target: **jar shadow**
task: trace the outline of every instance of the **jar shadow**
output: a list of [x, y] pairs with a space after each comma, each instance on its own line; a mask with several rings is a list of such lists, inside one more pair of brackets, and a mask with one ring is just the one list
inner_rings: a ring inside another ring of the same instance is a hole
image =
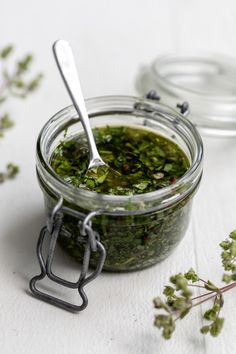
[[[41, 229], [44, 225], [45, 227], [46, 219], [44, 212], [42, 210], [35, 213], [24, 211], [16, 223], [9, 224], [4, 236], [3, 245], [4, 243], [4, 251], [6, 255], [11, 255], [9, 261], [5, 262], [7, 268], [5, 272], [14, 282], [16, 279], [17, 286], [28, 294], [32, 295], [29, 289], [29, 281], [35, 276], [40, 274], [40, 268], [36, 253], [36, 248], [39, 235]], [[77, 281], [80, 275], [81, 267], [80, 263], [76, 261], [62, 250], [60, 246], [57, 244], [52, 268], [53, 273], [62, 278], [73, 282]], [[40, 289], [55, 296], [70, 296], [72, 290], [57, 284], [48, 279], [45, 279], [37, 284]], [[45, 240], [43, 249], [44, 259], [46, 259], [50, 239], [49, 235]], [[101, 275], [107, 277], [112, 276], [112, 274], [104, 273]], [[94, 269], [89, 269], [90, 273]]]
[[39, 213], [32, 215], [30, 213], [28, 218], [22, 213], [16, 223], [12, 223], [8, 225], [8, 228], [5, 234], [5, 238], [4, 242], [6, 254], [11, 254], [11, 259], [9, 263], [9, 269], [16, 273], [24, 279], [31, 270], [36, 258], [36, 254], [35, 252], [38, 233], [45, 220], [43, 213]]
[[[34, 276], [40, 273], [40, 269], [36, 253], [36, 247], [40, 231], [47, 221], [43, 212], [31, 215], [28, 218], [24, 217], [20, 218], [17, 223], [10, 224], [5, 234], [5, 238], [4, 242], [6, 254], [11, 254], [11, 259], [8, 263], [8, 272], [15, 274], [23, 280], [28, 282]], [[71, 258], [57, 245], [55, 255], [53, 262], [53, 271], [59, 276], [66, 277], [73, 281], [78, 278], [80, 269], [81, 268], [79, 264]], [[45, 258], [46, 258], [47, 250], [49, 243], [49, 237], [46, 237], [43, 249]]]

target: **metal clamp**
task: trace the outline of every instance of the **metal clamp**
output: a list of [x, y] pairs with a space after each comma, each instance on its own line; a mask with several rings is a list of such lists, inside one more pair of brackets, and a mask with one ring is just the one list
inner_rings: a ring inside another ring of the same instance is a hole
[[188, 116], [190, 112], [189, 103], [185, 101], [184, 102], [180, 104], [179, 102], [176, 106], [176, 107], [180, 109], [180, 113], [185, 117], [187, 117]]
[[149, 99], [155, 100], [159, 101], [161, 98], [157, 93], [155, 90], [151, 90], [147, 93], [146, 98]]
[[[63, 198], [61, 197], [53, 210], [51, 215], [48, 219], [47, 226], [44, 226], [40, 232], [37, 244], [37, 257], [40, 265], [41, 273], [30, 280], [30, 288], [34, 296], [49, 303], [71, 311], [82, 311], [88, 306], [88, 299], [83, 287], [96, 278], [101, 273], [106, 257], [106, 251], [99, 239], [98, 233], [93, 230], [91, 218], [101, 213], [99, 211], [91, 213], [87, 215], [63, 206]], [[85, 242], [85, 250], [80, 275], [78, 281], [72, 282], [59, 277], [52, 272], [52, 265], [57, 241], [63, 222], [64, 213], [79, 218], [78, 226], [82, 239], [78, 237], [78, 242]], [[37, 288], [36, 283], [47, 276], [52, 281], [68, 288], [77, 289], [82, 300], [82, 305], [77, 305], [70, 303], [48, 294], [42, 291]], [[95, 270], [88, 275], [88, 270], [91, 256], [91, 252], [98, 252], [99, 256]], [[46, 234], [51, 237], [47, 255], [45, 262], [42, 251], [42, 250]]]
[[[180, 109], [180, 113], [185, 117], [186, 117], [190, 114], [189, 103], [185, 101], [183, 103], [179, 103], [175, 106]], [[151, 90], [146, 94], [146, 98], [149, 99], [153, 100], [160, 101], [161, 98], [155, 90]]]

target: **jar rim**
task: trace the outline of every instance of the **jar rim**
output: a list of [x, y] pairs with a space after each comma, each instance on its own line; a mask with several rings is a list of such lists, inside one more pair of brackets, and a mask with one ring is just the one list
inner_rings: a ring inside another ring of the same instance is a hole
[[[150, 101], [152, 100], [131, 96], [127, 96], [115, 95], [113, 96], [103, 96], [91, 98], [85, 100], [89, 116], [96, 116], [96, 109], [102, 106], [110, 109], [112, 113], [119, 112], [122, 106], [126, 113], [137, 104], [149, 105], [154, 111], [161, 108], [168, 113], [173, 120], [177, 118], [179, 124], [184, 127], [195, 143], [195, 151], [192, 163], [184, 175], [178, 179], [176, 183], [152, 192], [140, 194], [135, 194], [130, 196], [110, 195], [95, 192], [76, 187], [67, 183], [54, 171], [44, 155], [42, 146], [45, 132], [48, 132], [51, 124], [57, 125], [65, 114], [70, 115], [76, 114], [73, 105], [64, 108], [58, 112], [44, 125], [39, 134], [37, 142], [37, 170], [39, 177], [43, 179], [55, 194], [60, 190], [66, 192], [66, 200], [73, 202], [78, 199], [82, 203], [91, 200], [96, 200], [96, 204], [100, 209], [122, 214], [131, 213], [149, 212], [152, 210], [162, 209], [174, 204], [190, 193], [196, 186], [201, 179], [202, 169], [203, 147], [202, 140], [198, 132], [192, 123], [175, 110], [168, 106], [161, 103]], [[161, 203], [152, 203], [159, 200]], [[132, 203], [132, 212], [129, 208]]]

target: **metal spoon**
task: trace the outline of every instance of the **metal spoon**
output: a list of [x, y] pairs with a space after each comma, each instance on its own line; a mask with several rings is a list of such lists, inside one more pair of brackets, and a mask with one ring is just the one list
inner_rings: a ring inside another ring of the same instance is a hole
[[[66, 87], [75, 108], [78, 113], [86, 135], [88, 141], [90, 157], [89, 155], [89, 163], [88, 170], [93, 169], [99, 166], [108, 166], [101, 158], [97, 149], [92, 130], [90, 124], [81, 88], [73, 54], [72, 50], [68, 42], [64, 40], [57, 40], [53, 45], [53, 51], [54, 55], [57, 65]], [[120, 173], [112, 169], [114, 172], [120, 176]]]

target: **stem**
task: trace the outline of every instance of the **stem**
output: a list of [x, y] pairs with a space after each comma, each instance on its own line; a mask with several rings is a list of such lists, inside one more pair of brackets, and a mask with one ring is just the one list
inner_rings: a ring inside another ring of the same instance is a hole
[[201, 281], [205, 284], [206, 284], [208, 283], [204, 280], [200, 278], [199, 277], [199, 281]]
[[0, 96], [1, 98], [4, 94], [5, 89], [6, 91], [7, 85], [6, 81], [5, 81], [0, 88]]
[[[204, 303], [208, 301], [209, 300], [214, 298], [214, 301], [216, 301], [219, 294], [221, 294], [235, 287], [236, 287], [236, 281], [232, 283], [221, 288], [217, 291], [210, 291], [206, 293], [195, 297], [191, 299], [193, 301], [205, 297], [205, 299], [201, 300], [198, 302], [192, 305], [191, 308], [195, 307]], [[189, 286], [197, 287], [206, 289], [205, 288], [205, 287], [198, 285], [193, 284], [189, 284]], [[176, 322], [182, 316], [178, 315], [174, 320]], [[218, 318], [221, 310], [222, 309], [220, 309], [217, 315]], [[205, 281], [200, 279], [202, 281], [205, 283], [206, 283]]]
[[210, 291], [212, 292], [208, 292], [204, 294], [197, 296], [193, 298], [192, 297], [192, 301], [206, 296], [210, 295], [214, 293], [214, 291]]
[[201, 288], [205, 289], [205, 287], [200, 285], [194, 284], [188, 284], [189, 287], [194, 287]]
[[[191, 306], [193, 307], [197, 306], [213, 298], [217, 296], [217, 294], [213, 294], [215, 295], [212, 295], [203, 300], [200, 301], [193, 305]], [[207, 295], [209, 294], [204, 294]]]
[[[216, 294], [209, 296], [205, 299], [198, 302], [192, 305], [190, 308], [192, 308], [202, 304], [203, 303], [213, 298], [217, 298], [217, 294]], [[207, 293], [195, 298], [196, 299], [200, 297], [209, 295], [213, 293], [214, 292], [209, 292], [211, 293]], [[181, 317], [179, 316], [175, 318], [175, 322], [176, 321]]]
[[2, 62], [2, 67], [0, 64], [1, 70], [1, 74], [0, 72], [2, 79], [3, 77], [3, 82], [1, 87], [0, 88], [0, 97], [2, 97], [9, 86], [10, 82], [10, 80], [5, 77], [4, 73], [5, 67], [3, 63]]
[[216, 304], [217, 298], [217, 294], [214, 300], [214, 306]]
[[180, 316], [177, 316], [174, 320], [176, 322], [179, 318], [180, 320]]
[[221, 293], [225, 292], [235, 287], [236, 287], [236, 282], [234, 282], [230, 284], [221, 288], [220, 289]]
[[[203, 297], [207, 297], [207, 298], [196, 303], [191, 307], [194, 307], [211, 299], [218, 296], [217, 295], [219, 293], [221, 293], [221, 294], [228, 291], [233, 288], [236, 287], [236, 282], [233, 283], [228, 285], [221, 288], [220, 288], [218, 293], [217, 292], [213, 291], [200, 295], [191, 299], [193, 300], [191, 301], [199, 299]], [[214, 294], [214, 295], [211, 294], [215, 293]]]

